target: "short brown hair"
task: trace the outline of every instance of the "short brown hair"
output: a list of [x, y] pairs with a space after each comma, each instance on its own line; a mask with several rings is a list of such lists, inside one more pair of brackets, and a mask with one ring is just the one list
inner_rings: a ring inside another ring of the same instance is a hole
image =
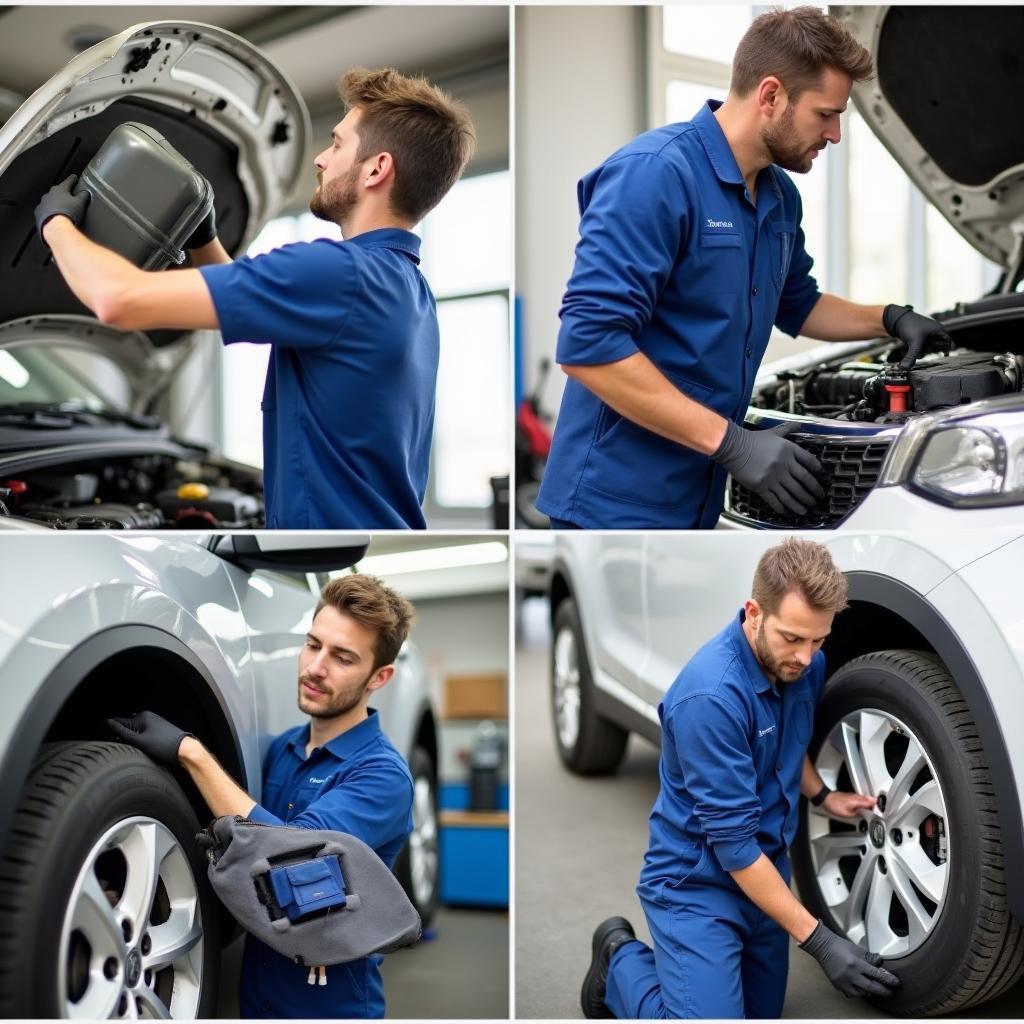
[[774, 614], [786, 594], [797, 591], [814, 610], [838, 613], [847, 607], [847, 580], [835, 564], [827, 548], [815, 542], [789, 537], [783, 543], [765, 551], [758, 562], [752, 582], [751, 595], [765, 614]]
[[371, 575], [350, 574], [333, 579], [324, 586], [314, 613], [314, 619], [325, 606], [330, 606], [376, 632], [374, 647], [375, 663], [372, 670], [392, 663], [397, 657], [415, 619], [415, 612], [412, 603]]
[[845, 73], [855, 81], [865, 81], [873, 76], [873, 64], [870, 54], [836, 18], [810, 6], [802, 6], [790, 10], [774, 9], [757, 17], [743, 36], [734, 55], [730, 91], [740, 98], [748, 95], [765, 77], [776, 76], [794, 102], [803, 91], [820, 85], [826, 66]]
[[360, 145], [356, 159], [362, 161], [381, 151], [391, 152], [395, 165], [395, 179], [390, 198], [393, 211], [417, 222], [439, 203], [459, 178], [475, 147], [475, 131], [467, 108], [421, 77], [407, 77], [390, 68], [374, 70], [354, 67], [345, 74], [339, 86], [340, 95], [347, 107], [360, 109], [359, 131]]

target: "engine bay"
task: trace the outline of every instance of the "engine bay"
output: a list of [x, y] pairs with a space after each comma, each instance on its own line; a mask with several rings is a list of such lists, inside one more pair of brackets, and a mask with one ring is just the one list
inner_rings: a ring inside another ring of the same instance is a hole
[[875, 346], [856, 359], [826, 361], [799, 371], [782, 371], [755, 389], [751, 403], [753, 407], [832, 420], [886, 424], [901, 423], [913, 416], [1024, 390], [1024, 356], [1008, 353], [980, 352], [956, 346], [948, 355], [935, 354], [922, 357], [909, 371], [899, 371], [896, 362], [890, 361], [895, 349], [892, 341]]
[[199, 460], [183, 460], [164, 455], [144, 455], [99, 462], [76, 462], [72, 467], [52, 466], [0, 479], [0, 524], [6, 516], [61, 530], [188, 529], [252, 529], [264, 526], [264, 505], [258, 471]]

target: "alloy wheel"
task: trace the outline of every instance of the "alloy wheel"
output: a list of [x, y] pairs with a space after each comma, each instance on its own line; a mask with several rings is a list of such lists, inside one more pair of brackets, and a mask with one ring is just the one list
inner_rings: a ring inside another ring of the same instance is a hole
[[409, 862], [412, 888], [416, 903], [423, 908], [431, 903], [437, 882], [438, 868], [438, 828], [433, 785], [429, 777], [419, 776], [415, 779], [412, 814], [413, 818], [413, 830], [409, 837]]
[[555, 723], [562, 749], [573, 750], [579, 738], [581, 702], [581, 686], [578, 651], [575, 634], [571, 628], [565, 627], [559, 631], [555, 640], [553, 660], [553, 696]]

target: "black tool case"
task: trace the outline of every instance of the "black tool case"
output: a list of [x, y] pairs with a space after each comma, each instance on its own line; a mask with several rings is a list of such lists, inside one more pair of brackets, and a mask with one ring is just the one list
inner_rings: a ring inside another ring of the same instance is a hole
[[156, 270], [183, 263], [185, 243], [210, 210], [213, 198], [208, 182], [161, 134], [145, 124], [128, 121], [113, 130], [79, 177], [74, 192], [88, 191], [91, 197], [81, 229], [92, 240], [119, 253], [143, 269]]

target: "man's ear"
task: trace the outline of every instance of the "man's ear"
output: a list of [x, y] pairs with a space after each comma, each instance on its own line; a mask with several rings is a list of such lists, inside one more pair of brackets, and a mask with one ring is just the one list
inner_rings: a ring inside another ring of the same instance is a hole
[[745, 618], [753, 624], [757, 624], [758, 620], [761, 615], [761, 608], [758, 602], [752, 598], [748, 598], [744, 605]]
[[756, 97], [759, 111], [765, 117], [770, 119], [779, 115], [784, 111], [788, 103], [788, 94], [781, 82], [776, 76], [766, 76], [759, 84], [756, 91]]
[[372, 692], [380, 689], [388, 683], [393, 676], [395, 669], [394, 664], [389, 664], [378, 668], [367, 685], [367, 689]]
[[365, 186], [369, 188], [375, 188], [394, 178], [395, 172], [395, 166], [393, 156], [388, 152], [384, 151], [376, 155], [372, 160], [364, 181]]

